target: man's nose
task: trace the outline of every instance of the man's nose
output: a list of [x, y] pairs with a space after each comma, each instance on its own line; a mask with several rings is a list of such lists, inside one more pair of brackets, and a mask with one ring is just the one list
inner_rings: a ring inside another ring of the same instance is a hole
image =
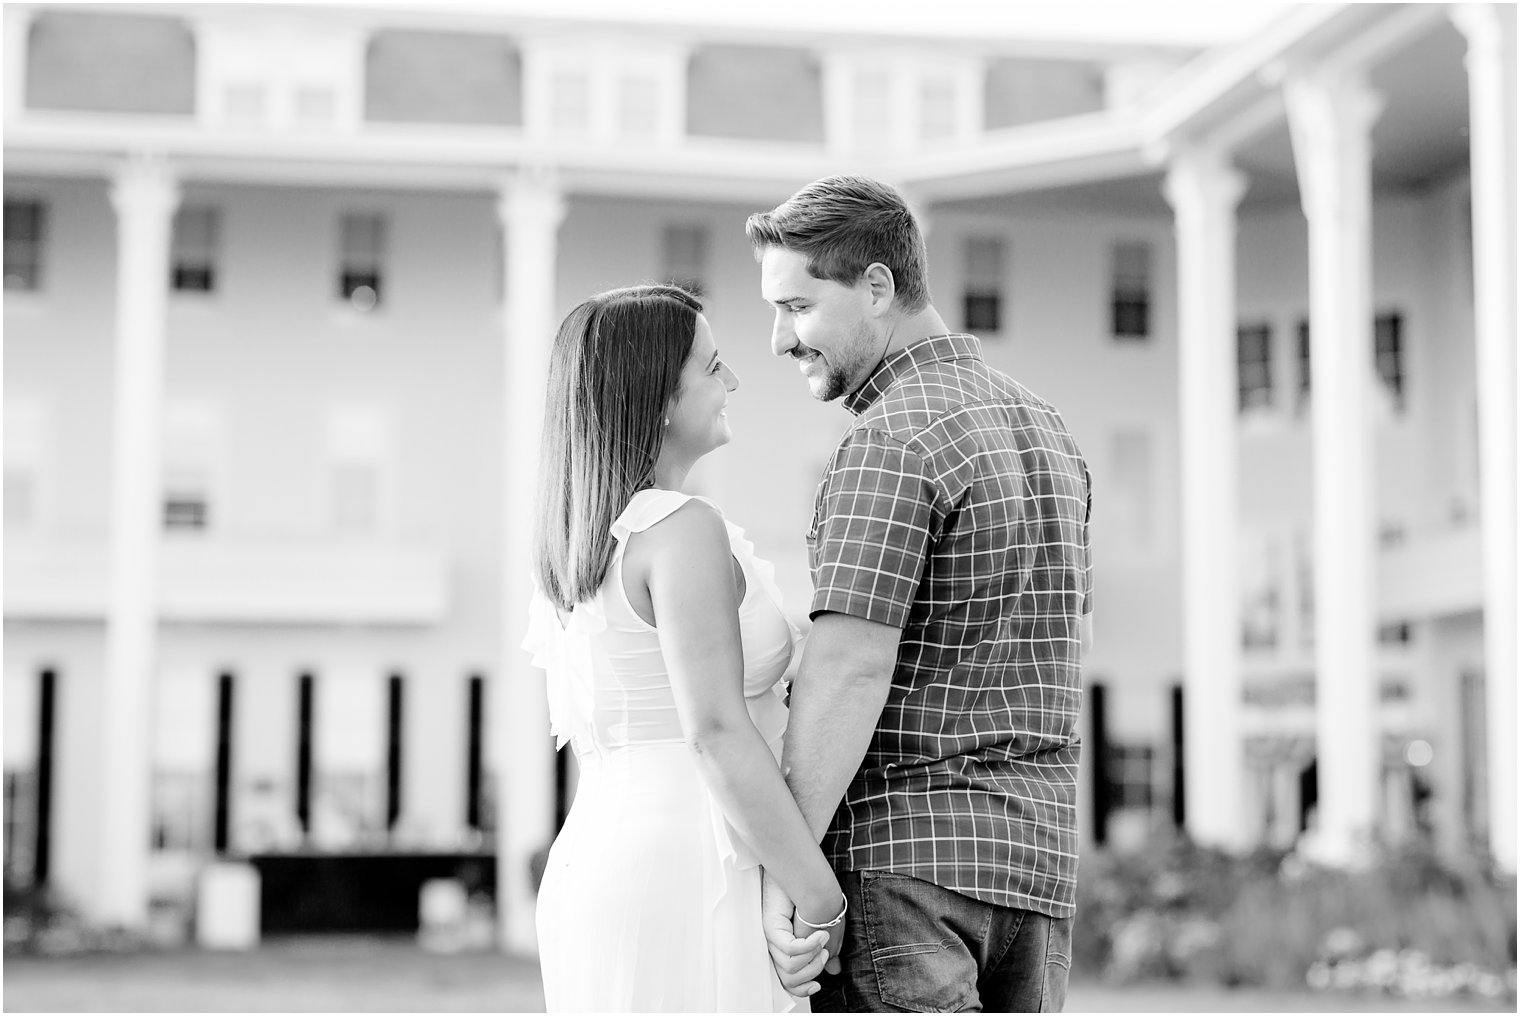
[[795, 334], [784, 314], [778, 311], [773, 328], [772, 347], [773, 354], [777, 356], [786, 355], [799, 344]]

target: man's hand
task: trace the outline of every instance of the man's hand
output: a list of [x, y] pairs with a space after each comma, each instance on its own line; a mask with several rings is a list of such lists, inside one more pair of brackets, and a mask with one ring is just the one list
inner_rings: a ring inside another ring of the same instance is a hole
[[832, 972], [838, 971], [838, 961], [825, 947], [829, 940], [828, 930], [819, 930], [802, 937], [794, 933], [794, 904], [774, 877], [762, 872], [762, 922], [773, 965], [783, 986], [794, 997], [807, 998], [820, 989], [816, 979], [827, 963], [832, 964]]

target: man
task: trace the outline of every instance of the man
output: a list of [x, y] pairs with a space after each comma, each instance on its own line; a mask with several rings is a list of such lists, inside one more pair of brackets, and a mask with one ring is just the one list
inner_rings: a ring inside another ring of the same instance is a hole
[[841, 399], [855, 418], [823, 473], [809, 535], [813, 627], [793, 690], [783, 766], [789, 786], [845, 886], [847, 914], [840, 957], [812, 951], [779, 885], [765, 883], [766, 933], [778, 974], [794, 995], [812, 992], [813, 1011], [1059, 1010], [1065, 1001], [1076, 874], [1075, 806], [1081, 654], [1090, 636], [1090, 476], [1057, 410], [983, 361], [976, 338], [950, 332], [929, 299], [923, 238], [898, 192], [869, 178], [831, 177], [807, 186], [773, 211], [752, 215], [745, 228], [761, 265], [762, 295], [776, 309], [772, 352], [795, 361], [816, 399]]

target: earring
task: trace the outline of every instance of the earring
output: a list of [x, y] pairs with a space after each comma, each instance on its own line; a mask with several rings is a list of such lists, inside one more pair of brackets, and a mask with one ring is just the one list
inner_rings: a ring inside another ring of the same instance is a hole
[[663, 421], [663, 425], [667, 428], [670, 424], [670, 420], [668, 416], [666, 416]]

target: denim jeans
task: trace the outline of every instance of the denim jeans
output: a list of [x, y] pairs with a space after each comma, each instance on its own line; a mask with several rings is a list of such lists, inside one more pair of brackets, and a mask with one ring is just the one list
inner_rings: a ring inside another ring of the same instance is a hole
[[988, 904], [909, 876], [884, 871], [867, 870], [845, 873], [842, 879], [849, 906], [840, 974], [820, 976], [820, 989], [811, 999], [813, 1012], [953, 1011], [1058, 1012], [1064, 1006], [1070, 962], [1072, 918], [1055, 919], [1040, 913]]

